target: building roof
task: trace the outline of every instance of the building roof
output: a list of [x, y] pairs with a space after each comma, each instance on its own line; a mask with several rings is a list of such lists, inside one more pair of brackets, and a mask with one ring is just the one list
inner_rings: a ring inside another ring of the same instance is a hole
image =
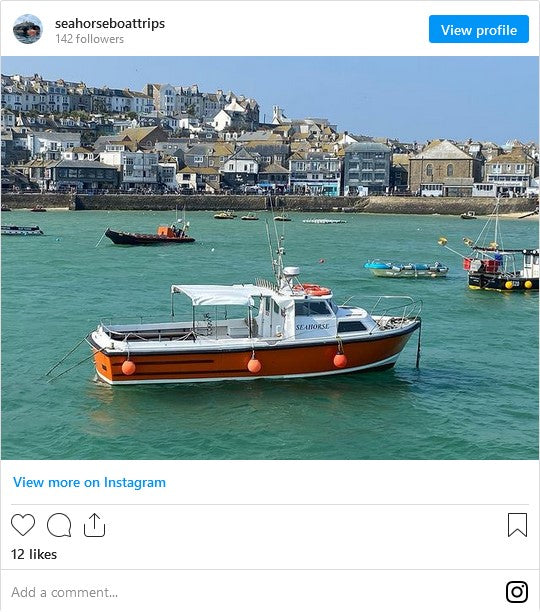
[[474, 158], [463, 151], [453, 143], [447, 140], [441, 141], [433, 141], [422, 150], [419, 154], [415, 155], [412, 159], [427, 160], [468, 159], [469, 160]]
[[61, 132], [63, 133], [55, 132], [51, 132], [46, 131], [42, 132], [32, 132], [31, 134], [41, 139], [45, 139], [57, 141], [70, 141], [80, 139], [81, 134], [77, 132]]
[[251, 153], [243, 147], [239, 147], [227, 160], [228, 161], [234, 159], [245, 159], [252, 160], [258, 162], [258, 157], [261, 157], [256, 153]]
[[185, 173], [205, 175], [215, 175], [219, 174], [219, 167], [201, 167], [193, 168], [186, 166], [178, 170], [178, 173]]
[[103, 169], [111, 169], [116, 170], [116, 167], [96, 161], [84, 160], [62, 160], [56, 163], [56, 167], [94, 168]]
[[79, 153], [94, 153], [93, 149], [88, 147], [81, 146], [79, 147], [69, 147], [66, 151], [66, 152]]
[[287, 155], [289, 152], [289, 146], [281, 142], [253, 142], [244, 142], [243, 145], [247, 151], [255, 152], [262, 156]]
[[409, 162], [410, 158], [408, 154], [398, 153], [397, 154], [393, 154], [392, 159], [392, 164], [394, 165], [409, 166]]
[[260, 169], [259, 170], [259, 174], [267, 173], [282, 174], [289, 173], [289, 170], [281, 165], [279, 164], [273, 163], [267, 165]]
[[511, 151], [507, 153], [503, 153], [492, 158], [487, 163], [491, 165], [493, 164], [508, 163], [536, 163], [534, 159], [530, 156], [527, 153], [521, 146], [514, 146]]
[[203, 155], [224, 156], [228, 156], [232, 154], [234, 150], [234, 144], [220, 141], [209, 143], [201, 143], [194, 146], [187, 150], [185, 153], [189, 155]]
[[346, 147], [345, 151], [346, 153], [353, 152], [379, 152], [390, 153], [391, 149], [386, 145], [381, 143], [365, 141], [366, 142], [360, 142], [352, 143]]
[[149, 127], [145, 127], [127, 128], [122, 131], [118, 136], [118, 138], [123, 139], [129, 138], [128, 139], [134, 142], [139, 142], [143, 140], [152, 134], [155, 130], [164, 131], [158, 126], [151, 126]]
[[283, 135], [266, 130], [256, 130], [258, 131], [246, 132], [237, 138], [238, 142], [243, 142], [247, 143], [260, 142], [274, 141], [280, 144], [283, 140]]

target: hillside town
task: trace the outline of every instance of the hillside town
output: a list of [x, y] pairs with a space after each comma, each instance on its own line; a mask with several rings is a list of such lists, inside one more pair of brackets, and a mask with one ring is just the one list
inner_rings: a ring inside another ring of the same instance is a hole
[[263, 119], [256, 99], [229, 91], [201, 92], [197, 85], [186, 86], [150, 82], [141, 90], [88, 87], [84, 82], [51, 81], [36, 74], [1, 76], [1, 144], [2, 190], [6, 192], [124, 193], [237, 194], [289, 194], [321, 196], [413, 195], [435, 197], [514, 197], [539, 195], [539, 144], [514, 140], [503, 143], [484, 142], [471, 138], [461, 143], [445, 137], [422, 143], [341, 131], [330, 119], [310, 117], [291, 119], [279, 105], [273, 107], [270, 122]]

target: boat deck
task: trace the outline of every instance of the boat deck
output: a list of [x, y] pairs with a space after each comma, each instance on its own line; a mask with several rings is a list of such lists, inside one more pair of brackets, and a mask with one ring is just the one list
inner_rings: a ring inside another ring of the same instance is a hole
[[[112, 340], [133, 342], [164, 341], [194, 341], [199, 337], [223, 340], [223, 339], [249, 338], [249, 328], [244, 321], [232, 320], [226, 323], [221, 321], [216, 324], [204, 322], [197, 322], [194, 330], [192, 324], [183, 323], [166, 325], [162, 324], [153, 324], [110, 326], [103, 326], [103, 330]], [[252, 326], [252, 337], [257, 337], [255, 320]]]

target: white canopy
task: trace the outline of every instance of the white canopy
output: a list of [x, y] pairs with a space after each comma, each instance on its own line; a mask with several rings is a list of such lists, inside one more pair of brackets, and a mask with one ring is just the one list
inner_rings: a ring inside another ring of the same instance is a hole
[[254, 297], [264, 297], [269, 296], [282, 308], [287, 308], [293, 306], [294, 300], [290, 297], [281, 295], [270, 289], [250, 284], [244, 285], [171, 285], [171, 293], [183, 293], [191, 299], [193, 306], [204, 305], [235, 305], [254, 306]]

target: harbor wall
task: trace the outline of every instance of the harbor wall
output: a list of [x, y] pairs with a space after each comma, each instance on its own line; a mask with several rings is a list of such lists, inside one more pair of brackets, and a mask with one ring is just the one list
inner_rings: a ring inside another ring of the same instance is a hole
[[[239, 211], [260, 211], [268, 208], [268, 198], [260, 195], [86, 195], [60, 194], [2, 194], [2, 203], [13, 209], [23, 209], [41, 205], [47, 208], [68, 208], [72, 210], [170, 210], [174, 209], [192, 211], [200, 210], [215, 211], [227, 209]], [[427, 214], [458, 215], [472, 209], [479, 215], [490, 214], [496, 202], [494, 198], [473, 198], [386, 196], [350, 197], [277, 196], [274, 200], [274, 210], [320, 213], [337, 212], [390, 214]], [[539, 200], [531, 198], [508, 198], [500, 200], [500, 213], [525, 213], [535, 210]]]

